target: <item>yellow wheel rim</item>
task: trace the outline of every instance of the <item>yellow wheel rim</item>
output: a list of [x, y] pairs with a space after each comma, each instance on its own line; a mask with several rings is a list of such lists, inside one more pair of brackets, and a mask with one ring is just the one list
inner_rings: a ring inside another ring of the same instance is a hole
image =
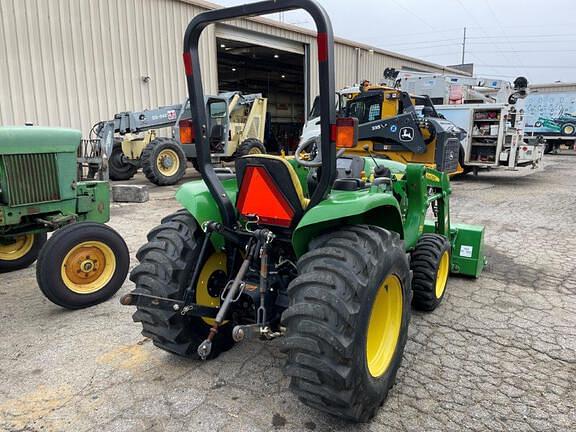
[[90, 294], [98, 291], [107, 285], [114, 275], [116, 268], [116, 258], [111, 248], [107, 245], [98, 241], [88, 241], [79, 244], [72, 248], [65, 257], [61, 265], [61, 276], [64, 283], [68, 289], [77, 294]]
[[376, 378], [381, 376], [387, 371], [396, 350], [402, 322], [403, 308], [403, 296], [401, 283], [397, 276], [393, 275], [389, 275], [384, 281], [378, 289], [372, 308], [368, 325], [366, 341], [366, 356], [367, 364], [370, 375]]
[[450, 259], [448, 251], [445, 251], [442, 256], [439, 265], [437, 273], [435, 289], [435, 295], [437, 299], [441, 298], [445, 290], [449, 273], [450, 267]]
[[158, 170], [165, 176], [169, 177], [174, 175], [178, 172], [180, 165], [180, 161], [177, 154], [174, 150], [168, 149], [163, 149], [158, 155], [156, 162]]
[[30, 252], [33, 246], [34, 242], [34, 234], [27, 234], [14, 237], [14, 242], [7, 244], [0, 244], [0, 260], [8, 261], [12, 261], [17, 260], [23, 257]]
[[248, 154], [253, 154], [251, 155], [258, 154], [262, 154], [262, 151], [257, 147], [253, 147], [249, 150]]
[[[198, 281], [196, 285], [196, 303], [203, 306], [212, 307], [220, 307], [220, 290], [226, 282], [226, 254], [221, 252], [211, 254], [204, 265], [200, 273]], [[215, 321], [210, 318], [202, 318], [207, 324], [212, 325]]]
[[574, 133], [574, 126], [569, 125], [564, 128], [564, 133], [568, 135], [570, 135]]

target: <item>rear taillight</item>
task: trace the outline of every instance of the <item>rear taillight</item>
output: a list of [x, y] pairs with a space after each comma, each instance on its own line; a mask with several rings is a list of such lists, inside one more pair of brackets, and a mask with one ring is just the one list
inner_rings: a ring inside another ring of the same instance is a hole
[[190, 144], [194, 143], [195, 139], [195, 135], [193, 127], [193, 124], [191, 120], [181, 120], [179, 123], [180, 136], [180, 140], [181, 144]]
[[358, 138], [357, 134], [358, 128], [358, 119], [353, 117], [344, 117], [336, 119], [336, 125], [331, 125], [331, 139], [338, 148], [350, 148], [356, 146]]

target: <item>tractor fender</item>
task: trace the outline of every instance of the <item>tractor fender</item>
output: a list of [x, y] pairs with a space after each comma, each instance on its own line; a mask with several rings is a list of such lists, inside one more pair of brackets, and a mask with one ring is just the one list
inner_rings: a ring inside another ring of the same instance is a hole
[[295, 253], [299, 257], [307, 251], [309, 242], [324, 231], [343, 225], [367, 224], [381, 227], [399, 233], [402, 239], [404, 235], [402, 217], [398, 202], [391, 193], [383, 192], [377, 186], [360, 192], [332, 191], [328, 198], [306, 212], [295, 229], [292, 238], [292, 242]]
[[[200, 226], [205, 222], [209, 221], [222, 222], [222, 218], [217, 205], [206, 185], [202, 180], [198, 180], [189, 182], [181, 186], [178, 190], [175, 197], [178, 202], [192, 215]], [[227, 194], [232, 202], [236, 202], [237, 188], [236, 178], [222, 181], [222, 184]], [[214, 233], [210, 238], [215, 249], [221, 249], [224, 245], [224, 240], [221, 235]]]

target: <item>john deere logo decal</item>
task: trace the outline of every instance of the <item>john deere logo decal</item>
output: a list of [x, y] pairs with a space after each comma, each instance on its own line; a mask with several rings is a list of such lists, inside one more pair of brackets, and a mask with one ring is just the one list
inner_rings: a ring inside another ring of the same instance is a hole
[[401, 141], [412, 141], [414, 137], [414, 129], [411, 127], [404, 127], [400, 129], [399, 137]]

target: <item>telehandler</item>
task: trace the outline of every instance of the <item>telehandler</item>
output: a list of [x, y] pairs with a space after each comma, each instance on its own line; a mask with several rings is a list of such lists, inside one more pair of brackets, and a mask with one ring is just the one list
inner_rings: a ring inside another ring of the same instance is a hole
[[[124, 112], [116, 114], [112, 120], [97, 123], [92, 129], [91, 135], [100, 139], [109, 146], [110, 180], [129, 180], [141, 168], [148, 181], [160, 186], [176, 184], [184, 176], [188, 160], [197, 169], [195, 141], [190, 116], [189, 102], [187, 98], [185, 103], [136, 112]], [[211, 128], [211, 152], [214, 159], [227, 161], [247, 154], [266, 153], [264, 145], [265, 120], [267, 108], [267, 99], [260, 94], [243, 95], [239, 92], [229, 92], [214, 96], [207, 96], [207, 102], [211, 110], [210, 122]], [[156, 129], [173, 127], [173, 138], [157, 136]]]
[[[367, 421], [378, 411], [394, 382], [407, 340], [411, 306], [425, 310], [437, 309], [444, 297], [450, 272], [477, 277], [483, 268], [483, 227], [451, 224], [449, 212], [450, 183], [446, 174], [420, 164], [405, 165], [385, 159], [341, 154], [357, 142], [357, 119], [336, 117], [334, 102], [334, 55], [332, 26], [324, 9], [313, 0], [287, 0], [262, 2], [204, 12], [191, 19], [185, 34], [183, 55], [197, 144], [198, 160], [202, 180], [183, 184], [175, 197], [185, 208], [167, 217], [148, 234], [148, 242], [136, 253], [140, 263], [130, 274], [136, 288], [121, 299], [122, 304], [137, 306], [133, 318], [157, 347], [178, 355], [204, 359], [213, 358], [242, 340], [284, 338], [283, 350], [287, 354], [285, 372], [291, 379], [290, 389], [307, 405], [352, 421]], [[205, 26], [221, 21], [303, 8], [311, 15], [317, 25], [321, 126], [318, 169], [305, 167], [299, 157], [290, 158], [268, 155], [248, 155], [236, 160], [236, 174], [217, 173], [210, 160], [209, 109], [202, 106], [204, 99], [198, 49], [198, 40]], [[425, 220], [429, 208], [434, 219]]]

